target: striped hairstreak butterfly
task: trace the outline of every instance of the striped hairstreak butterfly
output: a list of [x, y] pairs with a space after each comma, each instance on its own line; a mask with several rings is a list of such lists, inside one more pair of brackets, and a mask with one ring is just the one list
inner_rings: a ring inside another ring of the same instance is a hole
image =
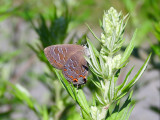
[[44, 52], [48, 60], [52, 66], [58, 69], [62, 70], [62, 72], [64, 76], [69, 82], [73, 83], [73, 85], [81, 85], [86, 83], [86, 77], [88, 73], [87, 61], [85, 60], [84, 56], [86, 52], [85, 53], [86, 49], [83, 46], [70, 44], [64, 44], [60, 45], [53, 45], [48, 47], [44, 49]]

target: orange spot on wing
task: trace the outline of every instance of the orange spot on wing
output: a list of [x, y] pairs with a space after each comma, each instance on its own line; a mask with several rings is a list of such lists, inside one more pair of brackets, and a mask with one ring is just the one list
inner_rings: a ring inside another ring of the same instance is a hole
[[62, 51], [65, 55], [66, 53], [66, 52], [65, 48], [62, 48]]
[[54, 61], [52, 62], [57, 63], [55, 59], [52, 60]]
[[78, 79], [74, 78], [76, 79], [73, 79], [74, 82], [78, 82]]
[[67, 69], [64, 69], [64, 71], [67, 71]]
[[69, 76], [72, 78], [73, 80], [73, 76]]
[[60, 59], [61, 60], [63, 60], [64, 57], [63, 54], [59, 53]]
[[79, 77], [83, 77], [83, 75], [79, 75]]
[[54, 50], [55, 54], [56, 54], [60, 53], [59, 52], [57, 47], [56, 46]]
[[62, 64], [58, 62], [54, 59], [52, 59], [51, 64], [53, 64], [54, 67], [58, 67], [58, 69], [62, 67]]

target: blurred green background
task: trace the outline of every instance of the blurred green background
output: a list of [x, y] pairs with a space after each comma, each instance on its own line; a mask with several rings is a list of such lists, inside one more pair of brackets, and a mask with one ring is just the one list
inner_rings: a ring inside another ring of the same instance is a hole
[[[95, 0], [22, 0], [0, 0], [0, 120], [30, 120], [47, 119], [52, 118], [56, 120], [77, 120], [81, 119], [79, 109], [63, 89], [56, 76], [52, 68], [44, 56], [43, 49], [48, 46], [54, 44], [74, 43], [85, 44], [85, 37], [88, 36], [98, 48], [99, 45], [87, 28], [86, 23], [92, 28], [96, 35], [100, 37], [101, 30], [99, 26], [99, 21], [102, 17], [104, 10], [108, 10], [112, 6], [123, 13], [123, 15], [129, 14], [129, 20], [125, 32], [125, 40], [124, 48], [127, 46], [136, 28], [138, 28], [138, 33], [136, 37], [136, 47], [134, 50], [130, 59], [129, 66], [121, 72], [121, 77], [124, 78], [126, 69], [127, 71], [133, 64], [137, 70], [151, 51], [152, 53], [152, 57], [148, 68], [140, 80], [134, 88], [134, 95], [133, 97], [137, 103], [130, 117], [131, 120], [159, 120], [160, 116], [160, 39], [160, 0], [153, 0]], [[95, 87], [89, 80], [84, 88], [89, 100], [92, 92], [96, 91]]]

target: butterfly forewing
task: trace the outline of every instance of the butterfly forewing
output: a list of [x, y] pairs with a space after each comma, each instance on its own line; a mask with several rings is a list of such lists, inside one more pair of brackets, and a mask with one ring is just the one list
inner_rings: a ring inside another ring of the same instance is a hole
[[44, 52], [47, 58], [51, 65], [54, 65], [52, 66], [58, 69], [62, 69], [63, 67], [71, 56], [78, 51], [83, 51], [83, 47], [79, 45], [75, 45], [65, 44], [63, 45], [53, 45], [48, 47], [44, 49]]

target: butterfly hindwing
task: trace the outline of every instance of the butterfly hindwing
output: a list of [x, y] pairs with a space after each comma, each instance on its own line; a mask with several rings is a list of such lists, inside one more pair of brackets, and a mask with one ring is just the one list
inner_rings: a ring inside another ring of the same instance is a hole
[[82, 51], [78, 51], [74, 53], [67, 61], [63, 68], [62, 72], [65, 77], [68, 81], [73, 83], [74, 84], [79, 84], [77, 85], [85, 84], [86, 82], [86, 77], [88, 73], [88, 70], [85, 68], [89, 68], [87, 67], [87, 63], [84, 57], [84, 52]]

